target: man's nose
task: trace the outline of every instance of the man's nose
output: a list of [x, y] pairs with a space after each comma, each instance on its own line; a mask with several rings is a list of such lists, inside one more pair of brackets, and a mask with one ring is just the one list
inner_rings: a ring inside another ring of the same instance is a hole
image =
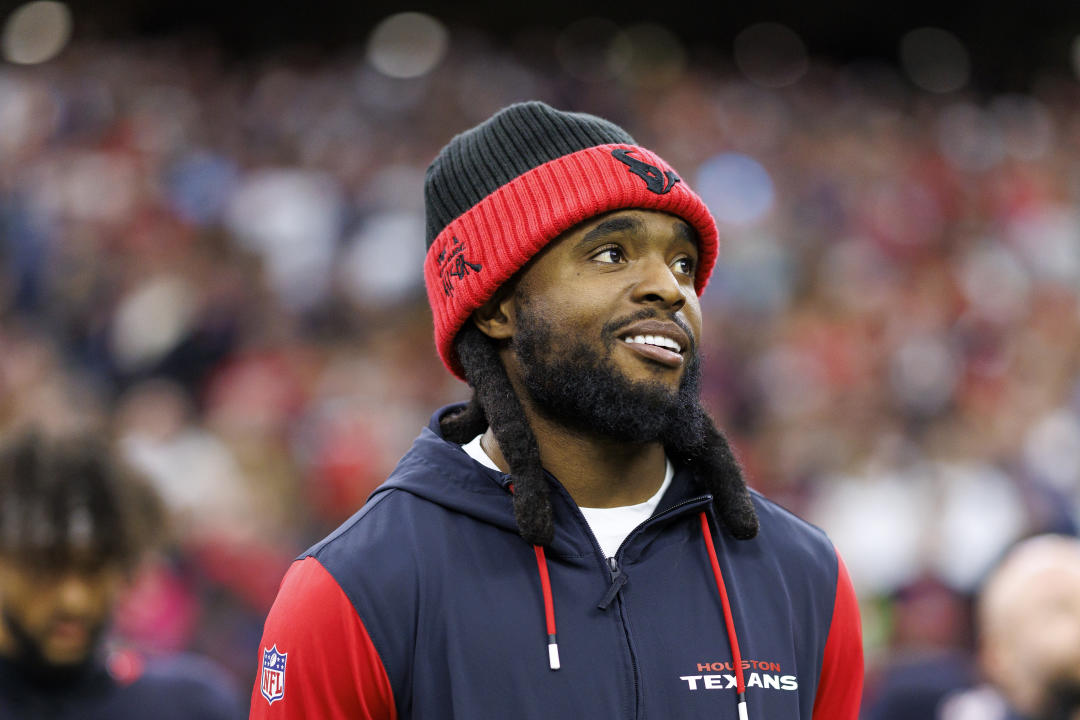
[[74, 572], [68, 572], [60, 578], [57, 588], [57, 598], [59, 607], [62, 611], [73, 614], [83, 614], [93, 609], [95, 594], [93, 580], [84, 573]]
[[664, 258], [657, 256], [638, 259], [639, 266], [638, 270], [640, 274], [634, 289], [634, 299], [640, 302], [660, 305], [673, 310], [679, 310], [686, 302], [686, 291], [693, 286], [681, 283], [679, 277]]

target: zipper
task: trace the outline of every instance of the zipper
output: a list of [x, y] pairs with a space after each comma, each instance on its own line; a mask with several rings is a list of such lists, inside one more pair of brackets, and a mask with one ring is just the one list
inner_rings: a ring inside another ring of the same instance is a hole
[[620, 556], [624, 548], [639, 534], [650, 527], [674, 515], [679, 514], [684, 511], [689, 507], [694, 506], [705, 505], [711, 502], [710, 496], [700, 496], [698, 497], [683, 501], [649, 518], [631, 531], [620, 545], [616, 552], [615, 556], [612, 560]]
[[[631, 662], [633, 682], [634, 714], [635, 719], [641, 717], [642, 700], [640, 682], [640, 672], [633, 644], [624, 606], [620, 604], [619, 613]], [[616, 557], [610, 557], [608, 561], [608, 566], [612, 579], [612, 585], [605, 597], [611, 596], [608, 605], [615, 600], [619, 590], [626, 583], [626, 576], [621, 570]], [[607, 607], [602, 600], [603, 610]]]
[[[653, 516], [638, 526], [625, 538], [616, 551], [615, 556], [608, 559], [608, 568], [613, 582], [601, 603], [608, 599], [609, 604], [617, 599], [619, 591], [628, 579], [619, 564], [619, 559], [625, 547], [638, 535], [645, 530], [675, 515], [685, 511], [688, 507], [710, 503], [711, 499], [707, 495], [683, 501]], [[641, 717], [643, 704], [640, 685], [640, 672], [624, 607], [620, 604], [619, 610], [630, 655], [634, 685], [635, 708], [634, 717]]]
[[607, 559], [612, 582], [607, 591], [597, 606], [600, 610], [607, 610], [627, 581], [626, 577], [619, 567], [616, 557], [612, 557]]
[[[606, 558], [606, 568], [610, 576], [611, 584], [598, 604], [598, 609], [607, 610], [617, 597], [622, 588], [628, 581], [626, 574], [622, 572], [618, 560], [627, 544], [643, 531], [675, 515], [684, 512], [687, 508], [709, 504], [712, 499], [708, 496], [700, 496], [695, 498], [682, 501], [649, 518], [632, 530], [617, 549], [614, 557]], [[571, 497], [571, 505], [579, 517], [581, 522], [587, 530], [595, 551], [600, 557], [604, 557], [604, 553], [579, 508], [573, 502]]]
[[[699, 497], [678, 503], [642, 523], [629, 534], [620, 545], [613, 557], [607, 558], [607, 564], [612, 583], [598, 607], [605, 610], [618, 598], [618, 594], [627, 581], [627, 577], [620, 567], [619, 559], [626, 545], [636, 536], [648, 528], [684, 511], [691, 506], [706, 504], [712, 501], [707, 497]], [[634, 718], [642, 717], [643, 698], [641, 692], [641, 684], [640, 671], [624, 606], [620, 603], [619, 612], [631, 662], [635, 703]], [[594, 544], [599, 548], [594, 536]]]
[[[613, 557], [607, 558], [609, 572], [611, 576], [612, 583], [599, 603], [597, 607], [602, 610], [606, 610], [611, 604], [627, 581], [627, 577], [621, 570], [617, 560], [626, 545], [638, 534], [653, 525], [683, 511], [688, 507], [710, 502], [707, 497], [700, 497], [681, 502], [650, 518], [639, 525], [623, 540]], [[599, 550], [600, 548], [594, 537], [594, 542]]]
[[[625, 538], [616, 551], [615, 556], [606, 559], [604, 565], [612, 582], [599, 606], [605, 610], [618, 599], [619, 590], [626, 584], [627, 578], [619, 563], [619, 558], [627, 544], [646, 529], [684, 511], [691, 506], [704, 506], [712, 502], [711, 496], [706, 495], [682, 501], [651, 517], [639, 525]], [[633, 717], [638, 718], [642, 716], [642, 705], [640, 671], [630, 632], [629, 624], [622, 606], [620, 604], [619, 613], [627, 649], [630, 657], [633, 679], [634, 701]], [[556, 482], [554, 486], [569, 501], [569, 505], [577, 515], [579, 523], [585, 528], [597, 555], [604, 559], [604, 553], [584, 516], [573, 499], [561, 484]]]
[[[647, 519], [631, 531], [617, 549], [614, 557], [619, 557], [627, 544], [644, 530], [692, 506], [704, 506], [712, 502], [712, 495], [703, 495], [684, 500]], [[569, 506], [576, 515], [580, 525], [585, 529], [595, 551], [598, 557], [609, 560], [605, 555], [583, 514], [571, 496], [556, 478], [545, 471], [545, 475], [553, 481], [552, 488], [566, 499]], [[612, 569], [609, 564], [602, 564], [610, 575]]]

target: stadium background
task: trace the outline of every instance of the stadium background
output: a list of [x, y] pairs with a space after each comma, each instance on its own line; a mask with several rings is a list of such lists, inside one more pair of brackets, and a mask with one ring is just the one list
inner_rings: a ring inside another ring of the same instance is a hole
[[260, 625], [289, 559], [353, 512], [393, 465], [434, 408], [467, 395], [436, 359], [422, 283], [423, 170], [447, 138], [510, 102], [530, 97], [612, 118], [670, 161], [706, 199], [720, 223], [724, 248], [705, 303], [706, 401], [733, 438], [754, 486], [828, 530], [844, 555], [861, 598], [868, 655], [868, 719], [892, 693], [916, 703], [970, 678], [970, 597], [990, 563], [1016, 538], [1045, 530], [1075, 533], [1080, 507], [1080, 14], [1065, 3], [989, 4], [973, 13], [941, 3], [756, 3], [698, 11], [677, 3], [589, 3], [414, 5], [408, 15], [392, 3], [111, 2], [0, 4], [0, 432], [38, 423], [58, 431], [101, 427], [162, 492], [172, 513], [170, 543], [147, 565], [118, 615], [114, 642], [161, 654], [187, 648], [213, 656], [247, 689], [253, 679]]

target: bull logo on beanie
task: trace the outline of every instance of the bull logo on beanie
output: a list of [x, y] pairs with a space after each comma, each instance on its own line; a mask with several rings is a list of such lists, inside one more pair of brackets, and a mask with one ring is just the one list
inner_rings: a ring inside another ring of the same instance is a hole
[[658, 167], [631, 156], [634, 150], [626, 148], [619, 148], [612, 151], [612, 156], [628, 166], [629, 170], [643, 179], [646, 183], [648, 189], [657, 194], [662, 195], [670, 192], [676, 183], [680, 182], [680, 178], [671, 170], [661, 171]]

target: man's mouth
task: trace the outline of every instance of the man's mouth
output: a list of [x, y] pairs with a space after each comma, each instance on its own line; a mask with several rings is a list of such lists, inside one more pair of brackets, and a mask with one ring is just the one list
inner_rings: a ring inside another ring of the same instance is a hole
[[624, 342], [632, 344], [639, 344], [650, 345], [669, 349], [680, 354], [682, 353], [682, 348], [679, 343], [672, 339], [663, 336], [655, 335], [637, 335], [622, 338]]
[[684, 361], [683, 352], [689, 345], [688, 337], [677, 325], [655, 321], [648, 321], [631, 327], [619, 338], [627, 347], [643, 358], [671, 368], [681, 367]]
[[49, 637], [52, 642], [65, 647], [81, 647], [88, 643], [91, 633], [90, 622], [74, 619], [63, 619], [52, 622], [49, 632]]

